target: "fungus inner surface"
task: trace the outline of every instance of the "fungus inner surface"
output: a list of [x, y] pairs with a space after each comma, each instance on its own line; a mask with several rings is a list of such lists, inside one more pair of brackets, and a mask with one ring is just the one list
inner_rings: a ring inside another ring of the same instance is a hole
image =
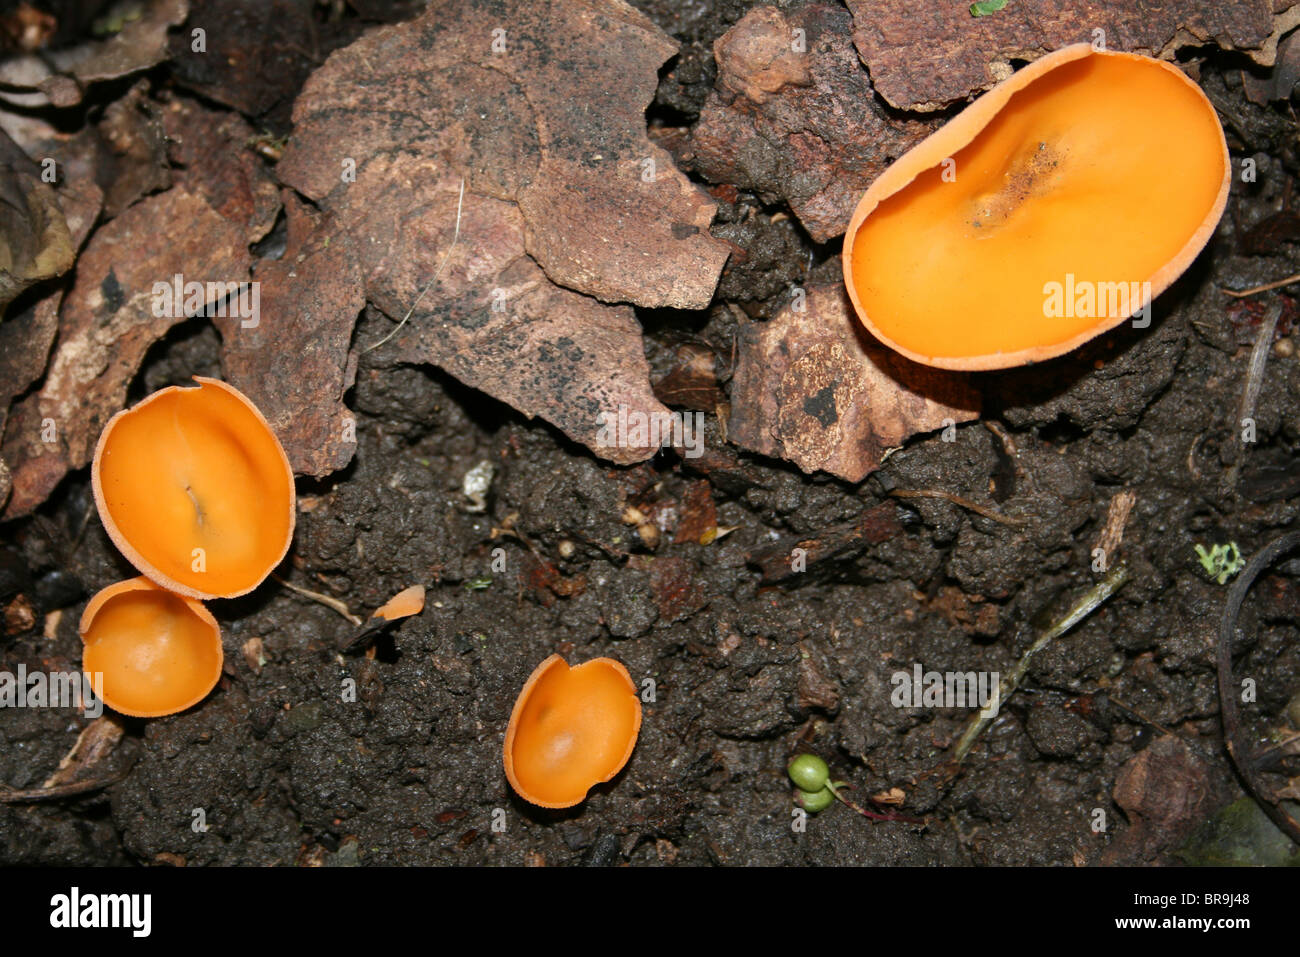
[[634, 688], [623, 673], [597, 660], [571, 669], [561, 661], [540, 676], [532, 688], [520, 714], [512, 750], [515, 775], [531, 797], [556, 804], [579, 801], [592, 785], [609, 779], [621, 767], [636, 732], [638, 709]]
[[270, 571], [270, 562], [281, 556], [290, 518], [285, 503], [292, 494], [274, 435], [237, 397], [218, 387], [204, 385], [196, 389], [179, 389], [160, 395], [119, 418], [106, 443], [100, 464], [100, 480], [108, 512], [124, 536], [146, 561], [167, 577], [206, 594], [233, 593], [253, 587]]
[[[1214, 207], [1223, 178], [1223, 149], [1217, 119], [1197, 91], [1159, 63], [1093, 54], [1055, 68], [1012, 95], [1000, 111], [949, 163], [930, 167], [868, 214], [855, 235], [851, 266], [856, 293], [870, 321], [893, 342], [922, 356], [943, 357], [990, 355], [1068, 342], [1108, 318], [1123, 319], [1143, 307], [1142, 285], [1178, 255]], [[1062, 284], [1064, 308], [1050, 313], [1048, 283]], [[1089, 304], [1080, 293], [1091, 288]]]
[[124, 591], [106, 599], [84, 632], [83, 669], [88, 673], [103, 673], [105, 699], [113, 708], [132, 714], [170, 713], [196, 701], [213, 688], [221, 668], [220, 641], [214, 637], [212, 625], [197, 616], [181, 596], [154, 587]]

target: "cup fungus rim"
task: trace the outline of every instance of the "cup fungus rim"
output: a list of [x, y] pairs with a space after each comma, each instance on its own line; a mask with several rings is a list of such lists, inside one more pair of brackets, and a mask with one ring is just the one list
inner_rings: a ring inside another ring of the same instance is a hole
[[[220, 379], [195, 375], [191, 378], [197, 385], [174, 385], [155, 391], [133, 406], [120, 410], [109, 419], [102, 430], [96, 445], [91, 468], [92, 490], [101, 521], [110, 538], [130, 563], [146, 577], [161, 587], [191, 599], [235, 598], [249, 593], [258, 588], [283, 560], [292, 543], [295, 528], [297, 503], [293, 470], [281, 442], [267, 419], [255, 403], [235, 387]], [[207, 592], [175, 580], [154, 566], [136, 549], [118, 526], [110, 511], [103, 491], [100, 473], [102, 456], [112, 431], [122, 418], [140, 410], [163, 396], [180, 391], [200, 391], [206, 385], [214, 386], [233, 396], [254, 415], [269, 433], [284, 469], [288, 488], [288, 521], [284, 543], [261, 577], [246, 588], [219, 592]]]
[[[642, 723], [642, 709], [636, 686], [624, 664], [616, 659], [608, 657], [597, 657], [572, 667], [561, 654], [553, 653], [536, 667], [525, 682], [515, 701], [506, 731], [503, 751], [505, 772], [510, 784], [517, 794], [533, 805], [549, 809], [562, 809], [576, 806], [585, 801], [592, 788], [610, 781], [623, 770], [635, 749]], [[514, 768], [513, 749], [522, 711], [533, 690], [542, 677], [558, 665], [563, 665], [570, 673], [591, 665], [610, 666], [626, 682], [635, 707], [635, 718], [626, 749], [616, 764], [606, 776], [594, 781], [575, 800], [554, 802], [537, 799], [517, 779]]]
[[79, 621], [78, 631], [83, 647], [82, 672], [88, 681], [92, 681], [92, 674], [85, 666], [86, 634], [100, 611], [107, 602], [123, 594], [135, 591], [155, 591], [177, 598], [205, 625], [209, 626], [214, 636], [217, 652], [215, 674], [212, 681], [201, 693], [179, 706], [145, 711], [123, 708], [111, 700], [106, 686], [97, 694], [105, 705], [117, 712], [130, 717], [149, 718], [162, 717], [183, 712], [203, 701], [210, 694], [220, 680], [224, 664], [224, 647], [222, 642], [220, 626], [216, 619], [201, 601], [166, 588], [144, 575], [113, 583], [99, 590], [88, 602]]
[[977, 98], [944, 125], [903, 154], [876, 179], [859, 200], [846, 230], [841, 257], [845, 286], [858, 319], [875, 338], [903, 356], [927, 366], [956, 371], [985, 371], [1012, 368], [1057, 358], [1127, 321], [1131, 317], [1107, 318], [1065, 341], [1011, 351], [969, 356], [932, 356], [904, 346], [884, 334], [871, 320], [856, 291], [853, 275], [853, 249], [856, 236], [867, 217], [885, 200], [904, 190], [921, 175], [959, 152], [980, 135], [1015, 94], [1058, 67], [1092, 55], [1140, 61], [1166, 70], [1196, 92], [1213, 118], [1221, 146], [1223, 174], [1216, 199], [1200, 223], [1176, 254], [1149, 277], [1151, 296], [1142, 298], [1138, 312], [1166, 290], [1191, 264], [1211, 238], [1225, 209], [1232, 177], [1231, 161], [1222, 125], [1212, 104], [1198, 85], [1173, 63], [1136, 53], [1095, 49], [1088, 42], [1067, 45], [1030, 63]]

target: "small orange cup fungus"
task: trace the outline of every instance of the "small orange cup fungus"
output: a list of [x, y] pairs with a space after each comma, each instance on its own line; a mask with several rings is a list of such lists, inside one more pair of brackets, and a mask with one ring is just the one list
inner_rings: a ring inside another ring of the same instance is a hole
[[201, 701], [215, 686], [222, 671], [223, 651], [218, 623], [200, 602], [168, 591], [143, 576], [108, 586], [90, 600], [81, 618], [80, 631], [83, 642], [83, 670], [88, 677], [103, 674], [102, 696], [106, 705], [123, 714], [139, 717], [157, 717], [182, 711]]
[[526, 682], [514, 706], [505, 736], [504, 761], [506, 776], [517, 793], [531, 803], [546, 808], [567, 808], [581, 803], [592, 786], [611, 780], [625, 765], [634, 749], [641, 725], [641, 708], [636, 688], [624, 665], [611, 658], [596, 658], [572, 669], [560, 655], [551, 655], [536, 668]]
[[847, 229], [842, 265], [850, 298], [862, 322], [875, 337], [913, 360], [943, 369], [980, 370], [1004, 368], [1062, 355], [1143, 310], [1185, 270], [1210, 238], [1225, 207], [1230, 179], [1229, 156], [1216, 112], [1200, 88], [1173, 65], [1139, 55], [1099, 51], [1083, 43], [1061, 49], [1030, 64], [994, 88], [890, 166], [864, 194]]
[[112, 418], [101, 433], [92, 465], [92, 483], [99, 514], [110, 537], [132, 564], [160, 586], [193, 598], [232, 597], [245, 594], [262, 582], [283, 558], [292, 539], [295, 517], [294, 481], [288, 459], [265, 418], [247, 398], [227, 383], [195, 376], [198, 387], [166, 387]]

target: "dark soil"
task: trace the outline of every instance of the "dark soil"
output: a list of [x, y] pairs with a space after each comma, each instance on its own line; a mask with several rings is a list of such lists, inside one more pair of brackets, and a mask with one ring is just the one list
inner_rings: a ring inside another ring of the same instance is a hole
[[[640, 468], [610, 468], [558, 435], [427, 367], [361, 365], [351, 397], [360, 444], [354, 464], [324, 483], [300, 483], [299, 531], [282, 576], [366, 613], [412, 582], [429, 586], [426, 610], [377, 639], [372, 655], [340, 652], [354, 630], [338, 613], [269, 581], [249, 598], [212, 604], [226, 644], [226, 674], [215, 693], [187, 714], [132, 721], [110, 769], [125, 776], [99, 791], [54, 803], [0, 804], [0, 862], [11, 864], [1065, 864], [1167, 861], [1175, 847], [1138, 832], [1111, 797], [1121, 767], [1168, 728], [1203, 757], [1220, 804], [1242, 795], [1222, 745], [1212, 643], [1227, 590], [1202, 571], [1192, 546], [1235, 541], [1247, 557], [1297, 520], [1299, 356], [1281, 345], [1270, 358], [1237, 493], [1224, 485], [1237, 448], [1235, 419], [1253, 338], [1267, 304], [1286, 303], [1278, 338], [1288, 338], [1295, 303], [1277, 293], [1238, 303], [1220, 293], [1300, 271], [1294, 245], [1240, 255], [1242, 234], [1282, 207], [1284, 185], [1295, 175], [1292, 118], [1246, 101], [1233, 60], [1206, 63], [1202, 82], [1228, 114], [1234, 161], [1257, 159], [1258, 182], [1236, 184], [1220, 230], [1193, 270], [1158, 301], [1151, 329], [1120, 328], [1070, 356], [1026, 370], [980, 376], [986, 419], [1006, 425], [1018, 457], [980, 422], [914, 440], [856, 487], [729, 447], [710, 416], [706, 456], [688, 461], [669, 451]], [[655, 687], [636, 750], [624, 772], [571, 811], [544, 812], [516, 798], [504, 778], [500, 751], [511, 706], [528, 673], [553, 651], [575, 661], [610, 654]], [[90, 593], [133, 573], [101, 529], [83, 469], [34, 517], [3, 528], [7, 572], [38, 613], [33, 626], [0, 643], [0, 669], [77, 669], [77, 620]], [[644, 314], [650, 360], [660, 374], [683, 338], [731, 353], [736, 304], [752, 315], [771, 315], [794, 282], [836, 281], [839, 248], [816, 247], [779, 211], [742, 192], [714, 228], [751, 255], [728, 273], [709, 312]], [[1008, 671], [1036, 634], [1098, 580], [1091, 553], [1117, 490], [1137, 494], [1122, 546], [1133, 578], [1113, 599], [1045, 652], [953, 782], [939, 772], [970, 711], [893, 707], [889, 677], [898, 670]], [[1260, 698], [1247, 715], [1262, 737], [1300, 688], [1296, 587], [1278, 569], [1248, 604], [1236, 674], [1254, 678]], [[712, 80], [711, 43], [748, 5], [720, 0], [689, 16], [668, 0], [637, 3], [685, 45], [665, 71], [653, 117], [689, 124]], [[870, 822], [837, 804], [794, 831], [787, 760], [813, 750], [863, 797], [897, 786], [928, 826]], [[37, 788], [71, 747], [85, 720], [67, 710], [0, 710], [0, 784]], [[886, 502], [898, 524], [885, 542], [852, 546], [776, 584], [764, 584], [753, 556], [772, 544], [811, 538]], [[662, 541], [654, 552], [622, 518], [626, 507], [680, 502], [697, 480], [708, 481], [725, 536], [706, 546]], [[131, 398], [220, 369], [217, 334], [201, 321], [181, 326], [151, 353]], [[890, 499], [893, 488], [946, 490], [1025, 521], [1004, 525], [941, 499]], [[461, 488], [464, 473], [484, 460], [496, 467], [486, 512], [476, 514]], [[367, 315], [355, 341], [378, 340], [391, 324]], [[256, 637], [267, 661], [257, 670], [241, 649]], [[504, 548], [505, 572], [492, 570], [495, 548]], [[679, 587], [661, 587], [665, 560]]]

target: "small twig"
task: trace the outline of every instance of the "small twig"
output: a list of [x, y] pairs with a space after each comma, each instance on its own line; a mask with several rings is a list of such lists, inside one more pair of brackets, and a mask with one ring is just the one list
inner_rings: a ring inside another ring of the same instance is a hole
[[356, 627], [360, 627], [364, 623], [362, 619], [352, 613], [345, 603], [333, 597], [298, 586], [284, 579], [277, 574], [271, 576], [283, 586], [298, 594], [311, 599], [336, 611]]
[[954, 762], [960, 765], [979, 736], [991, 722], [1022, 681], [1034, 656], [1054, 640], [1067, 632], [1112, 596], [1128, 580], [1128, 566], [1122, 562], [1115, 566], [1105, 579], [1091, 589], [1058, 621], [1034, 641], [1005, 680], [999, 682], [999, 698], [997, 711], [981, 710], [971, 720], [956, 747]]
[[857, 813], [874, 821], [896, 821], [925, 826], [929, 824], [928, 820], [894, 812], [875, 812], [864, 808], [840, 793], [840, 788], [851, 789], [853, 786], [847, 782], [829, 782], [825, 785], [835, 798]]
[[1149, 726], [1154, 727], [1165, 735], [1180, 738], [1184, 738], [1165, 726], [1153, 720], [1135, 708], [1128, 705], [1111, 694], [1107, 693], [1106, 696], [1110, 702]]
[[458, 241], [461, 223], [465, 180], [462, 176], [454, 232], [452, 241], [445, 252], [439, 265], [433, 276], [418, 294], [416, 299], [408, 311], [394, 329], [382, 339], [361, 351], [365, 354], [383, 345], [395, 336], [405, 324], [431, 287], [437, 281], [448, 261]]
[[[1282, 311], [1281, 303], [1277, 303], [1270, 309], [1262, 322], [1253, 347], [1238, 412], [1237, 429], [1244, 429], [1246, 419], [1253, 419], [1264, 379], [1264, 374], [1271, 348], [1273, 336]], [[1235, 489], [1238, 480], [1245, 444], [1239, 441], [1233, 463], [1228, 474], [1229, 489]]]
[[930, 489], [894, 489], [889, 492], [892, 497], [905, 498], [925, 498], [945, 500], [1002, 524], [1012, 526], [1024, 526], [1028, 519], [1007, 515], [973, 501], [942, 490]]
[[22, 790], [13, 790], [0, 787], [0, 804], [25, 803], [56, 800], [92, 792], [105, 788], [125, 778], [125, 772], [110, 777], [86, 780], [61, 785]]
[[1258, 779], [1254, 755], [1250, 755], [1242, 734], [1237, 694], [1232, 686], [1232, 645], [1242, 604], [1255, 579], [1281, 556], [1300, 546], [1300, 532], [1292, 532], [1281, 536], [1267, 545], [1250, 560], [1231, 586], [1221, 621], [1217, 649], [1217, 661], [1221, 714], [1227, 751], [1248, 792], [1272, 821], [1296, 843], [1300, 845], [1300, 824], [1278, 804], [1273, 802], [1264, 783]]
[[1220, 287], [1222, 292], [1234, 298], [1242, 298], [1285, 287], [1300, 281], [1300, 272], [1284, 279], [1243, 290], [1234, 290], [1224, 287]]

